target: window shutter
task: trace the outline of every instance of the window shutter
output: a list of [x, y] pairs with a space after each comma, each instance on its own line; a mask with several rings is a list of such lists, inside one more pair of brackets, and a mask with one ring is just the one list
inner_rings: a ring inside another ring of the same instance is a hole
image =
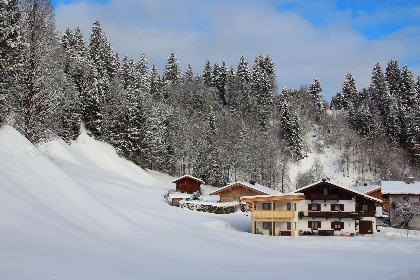
[[321, 228], [321, 222], [320, 221], [316, 222], [318, 223], [318, 228]]
[[341, 222], [340, 227], [340, 229], [344, 229], [344, 222]]
[[340, 210], [343, 211], [344, 211], [344, 204], [340, 204]]
[[308, 211], [311, 211], [311, 204], [312, 203], [308, 204]]
[[317, 211], [320, 211], [321, 209], [321, 204], [317, 204]]
[[334, 229], [335, 227], [334, 228], [335, 222], [331, 222], [331, 229]]
[[312, 224], [311, 223], [313, 222], [309, 221], [308, 222], [308, 228], [312, 228]]
[[336, 210], [333, 208], [335, 208], [335, 204], [331, 204], [330, 207], [331, 205], [331, 211], [332, 211]]

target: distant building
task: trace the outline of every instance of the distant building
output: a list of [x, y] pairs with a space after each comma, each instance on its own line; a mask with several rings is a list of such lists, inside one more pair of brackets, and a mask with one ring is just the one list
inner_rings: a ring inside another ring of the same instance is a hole
[[377, 185], [369, 185], [365, 184], [362, 186], [356, 186], [352, 188], [357, 191], [376, 198], [382, 200], [383, 202], [382, 204], [378, 202], [375, 205], [377, 209], [376, 210], [376, 217], [382, 217], [383, 211], [383, 210], [388, 211], [389, 205], [388, 200], [385, 200], [382, 196], [381, 190], [381, 186]]
[[[381, 190], [383, 199], [389, 201], [389, 210], [390, 222], [393, 226], [401, 224], [405, 221], [402, 216], [402, 212], [409, 213], [413, 213], [414, 215], [413, 219], [406, 225], [410, 228], [415, 228], [420, 229], [420, 181], [414, 181], [415, 178], [409, 177], [407, 181], [381, 181]], [[406, 208], [401, 210], [401, 207]]]
[[204, 181], [189, 175], [185, 175], [171, 182], [176, 184], [176, 190], [180, 192], [189, 193], [200, 192], [201, 194], [201, 187], [200, 189], [201, 184], [205, 184]]
[[174, 193], [169, 195], [169, 200], [172, 206], [180, 207], [180, 201], [183, 200], [191, 199], [192, 195], [193, 194], [183, 193]]
[[220, 195], [220, 198], [219, 202], [225, 202], [240, 201], [240, 198], [244, 196], [264, 195], [273, 194], [279, 194], [281, 193], [272, 189], [256, 183], [254, 182], [246, 183], [248, 182], [234, 182], [236, 183], [231, 183], [208, 194], [211, 195]]
[[381, 200], [351, 189], [339, 186], [323, 180], [299, 189], [293, 193], [273, 195], [262, 195], [242, 197], [241, 201], [252, 204], [252, 233], [257, 233], [276, 236], [283, 235], [295, 236], [298, 235], [338, 235], [371, 234], [376, 232], [375, 203], [381, 203]]

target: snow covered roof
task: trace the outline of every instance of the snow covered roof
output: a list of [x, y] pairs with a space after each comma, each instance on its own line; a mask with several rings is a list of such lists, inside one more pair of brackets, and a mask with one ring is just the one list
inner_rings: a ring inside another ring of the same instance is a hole
[[176, 198], [174, 199], [180, 198], [184, 199], [191, 198], [192, 196], [192, 194], [184, 193], [171, 193], [173, 194], [169, 194], [169, 198], [171, 199]]
[[202, 184], [205, 184], [205, 182], [200, 179], [194, 177], [189, 175], [185, 175], [173, 181], [172, 183], [175, 183], [180, 180], [187, 178], [194, 180]]
[[415, 194], [419, 195], [420, 193], [420, 181], [415, 181], [414, 183], [410, 183], [410, 184], [404, 181], [382, 181], [381, 184], [381, 190], [382, 194]]
[[383, 201], [379, 199], [373, 197], [364, 193], [360, 192], [350, 188], [339, 186], [329, 182], [322, 180], [322, 181], [314, 183], [296, 190], [295, 192], [298, 193], [303, 192], [303, 191], [314, 187], [318, 185], [324, 184], [350, 192], [359, 196], [361, 196], [367, 199], [372, 200], [379, 203], [383, 203]]
[[370, 185], [364, 186], [364, 185], [362, 186], [353, 186], [352, 189], [354, 189], [354, 190], [362, 193], [366, 193], [365, 194], [377, 189], [381, 187], [377, 185]]
[[262, 193], [268, 195], [276, 195], [281, 194], [280, 192], [264, 186], [256, 183], [254, 184], [253, 184], [246, 182], [235, 182], [233, 183], [229, 183], [229, 184], [210, 193], [209, 195], [215, 195], [222, 191], [231, 187], [235, 185], [241, 185], [254, 190]]

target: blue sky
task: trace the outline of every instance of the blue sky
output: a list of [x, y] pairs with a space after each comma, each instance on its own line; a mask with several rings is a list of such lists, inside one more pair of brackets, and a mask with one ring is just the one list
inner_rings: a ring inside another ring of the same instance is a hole
[[391, 1], [387, 0], [375, 1], [368, 0], [360, 1], [270, 0], [255, 1], [247, 0], [208, 0], [204, 1], [188, 0], [173, 1], [169, 0], [105, 0], [87, 1], [58, 0], [52, 1], [55, 8], [57, 29], [62, 32], [67, 25], [73, 29], [77, 26], [81, 27], [88, 43], [92, 25], [95, 20], [99, 19], [103, 29], [115, 50], [121, 57], [126, 53], [136, 61], [144, 51], [150, 64], [155, 64], [161, 72], [170, 53], [175, 52], [184, 70], [190, 61], [195, 72], [202, 72], [205, 60], [209, 58], [212, 63], [226, 61], [227, 65], [237, 66], [240, 57], [244, 55], [252, 66], [255, 57], [261, 54], [270, 54], [275, 64], [279, 87], [296, 88], [312, 82], [317, 77], [322, 83], [326, 99], [330, 100], [331, 96], [341, 89], [346, 73], [351, 72], [354, 76], [359, 89], [369, 86], [372, 69], [375, 63], [379, 62], [384, 70], [390, 59], [398, 60], [400, 67], [407, 64], [417, 78], [420, 73], [420, 1]]

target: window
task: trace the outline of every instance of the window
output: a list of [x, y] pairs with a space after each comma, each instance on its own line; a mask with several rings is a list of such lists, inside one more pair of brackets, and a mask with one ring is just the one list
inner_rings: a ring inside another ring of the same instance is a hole
[[271, 210], [271, 203], [263, 203], [263, 210]]
[[344, 222], [338, 221], [335, 221], [331, 222], [331, 228], [335, 230], [340, 230], [344, 229]]
[[271, 227], [271, 222], [263, 222], [263, 229], [270, 229]]
[[344, 204], [331, 204], [331, 211], [344, 211]]
[[312, 229], [316, 229], [321, 228], [321, 222], [319, 221], [308, 221], [308, 227]]
[[368, 211], [369, 209], [369, 205], [365, 205], [365, 203], [362, 207], [363, 212], [364, 211]]
[[308, 210], [311, 211], [320, 211], [321, 209], [321, 205], [317, 203], [310, 203], [312, 204], [308, 204]]
[[287, 230], [291, 230], [291, 222], [287, 222]]
[[287, 211], [291, 211], [291, 203], [287, 203]]
[[323, 192], [324, 195], [328, 195], [328, 188], [326, 187], [324, 187]]

